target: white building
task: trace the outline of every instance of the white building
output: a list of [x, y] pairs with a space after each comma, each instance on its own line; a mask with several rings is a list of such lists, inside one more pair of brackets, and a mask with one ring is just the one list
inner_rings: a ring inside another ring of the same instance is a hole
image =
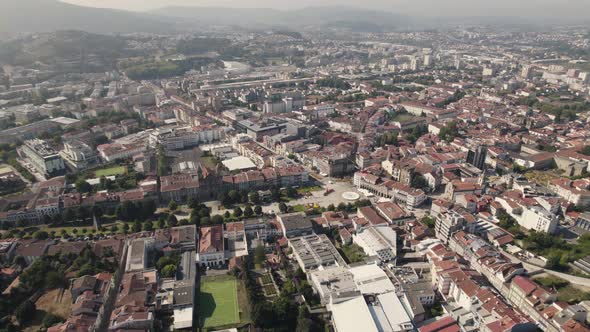
[[19, 150], [20, 157], [26, 158], [38, 172], [45, 175], [54, 176], [64, 174], [66, 169], [64, 161], [56, 151], [44, 141], [39, 139], [32, 139], [25, 142]]
[[370, 225], [370, 226], [359, 229], [355, 235], [353, 235], [353, 242], [361, 247], [368, 256], [376, 256], [383, 262], [395, 261], [396, 255], [396, 232], [387, 225], [375, 226]]

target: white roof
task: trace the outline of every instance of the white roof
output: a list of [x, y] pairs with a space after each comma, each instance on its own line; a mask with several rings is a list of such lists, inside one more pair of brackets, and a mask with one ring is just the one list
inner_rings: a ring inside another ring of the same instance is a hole
[[242, 156], [238, 156], [240, 157], [237, 157], [222, 161], [222, 164], [226, 167], [231, 171], [256, 168], [256, 166], [249, 158]]
[[335, 304], [330, 305], [333, 320], [335, 327], [338, 332], [357, 332], [361, 331], [366, 332], [379, 332], [370, 312], [363, 296], [358, 296], [349, 300]]
[[193, 323], [193, 307], [187, 307], [185, 308], [179, 309], [175, 309], [174, 312], [174, 329], [182, 329], [192, 327]]
[[66, 117], [56, 117], [58, 118], [51, 119], [51, 121], [59, 124], [66, 125], [67, 125], [79, 122], [80, 120], [75, 119]]
[[406, 331], [409, 323], [411, 325], [411, 320], [406, 311], [398, 296], [393, 291], [388, 293], [382, 294], [377, 296], [378, 301], [380, 306], [373, 306], [373, 310], [377, 312], [382, 311], [386, 318], [386, 322], [381, 322], [380, 320], [380, 325], [387, 325], [387, 324], [391, 327], [390, 331]]
[[362, 294], [380, 294], [396, 290], [394, 286], [385, 272], [378, 266], [374, 264], [369, 264], [367, 265], [363, 265], [350, 268], [350, 272], [353, 274], [356, 285]]

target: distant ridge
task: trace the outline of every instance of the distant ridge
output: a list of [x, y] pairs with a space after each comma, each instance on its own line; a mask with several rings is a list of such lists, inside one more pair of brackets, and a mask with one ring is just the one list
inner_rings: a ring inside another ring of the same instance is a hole
[[58, 30], [81, 30], [94, 33], [118, 33], [141, 32], [161, 32], [172, 31], [172, 25], [144, 14], [117, 10], [85, 7], [60, 2], [56, 0], [0, 0], [0, 36], [9, 36], [20, 33], [35, 32], [50, 32]]
[[251, 27], [277, 27], [302, 28], [307, 26], [330, 27], [346, 27], [356, 30], [383, 28], [391, 29], [397, 27], [404, 27], [412, 23], [408, 17], [389, 12], [361, 9], [349, 7], [332, 7], [328, 6], [318, 7], [311, 7], [295, 10], [279, 10], [264, 8], [257, 9], [245, 8], [201, 7], [193, 7], [171, 6], [150, 11], [151, 14], [171, 18], [179, 18], [200, 24], [219, 25], [233, 25]]

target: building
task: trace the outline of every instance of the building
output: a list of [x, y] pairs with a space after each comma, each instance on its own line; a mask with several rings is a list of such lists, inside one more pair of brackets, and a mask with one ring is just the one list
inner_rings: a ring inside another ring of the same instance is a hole
[[414, 326], [402, 303], [394, 291], [372, 297], [358, 296], [342, 302], [329, 304], [328, 308], [332, 314], [332, 321], [336, 332], [356, 332], [360, 331], [367, 332], [379, 331], [398, 332], [405, 332], [414, 331]]
[[465, 224], [465, 220], [463, 216], [453, 210], [450, 210], [447, 212], [439, 214], [436, 218], [435, 227], [435, 233], [436, 237], [446, 244], [449, 243], [449, 240], [452, 234], [462, 229]]
[[352, 273], [344, 266], [335, 266], [325, 269], [312, 271], [309, 275], [309, 279], [311, 284], [324, 304], [331, 303], [336, 303], [360, 295], [360, 293], [357, 289]]
[[361, 247], [369, 257], [377, 257], [382, 262], [386, 262], [395, 261], [397, 253], [396, 249], [397, 249], [396, 243], [397, 239], [396, 232], [387, 225], [377, 226], [368, 225], [370, 226], [359, 228], [354, 236], [353, 234], [353, 242]]
[[410, 215], [402, 208], [397, 204], [393, 202], [380, 202], [375, 205], [375, 208], [380, 215], [387, 220], [390, 224], [398, 226], [403, 226], [406, 222], [416, 219]]
[[125, 272], [129, 272], [142, 271], [147, 268], [149, 251], [153, 248], [154, 240], [151, 238], [140, 238], [131, 241], [128, 245], [127, 256], [126, 263]]
[[289, 246], [292, 250], [294, 256], [302, 270], [307, 272], [321, 267], [336, 266], [346, 266], [345, 262], [325, 234], [318, 235], [313, 233], [312, 235], [308, 235], [289, 239]]
[[95, 150], [86, 144], [78, 140], [73, 140], [68, 142], [64, 142], [64, 149], [60, 151], [60, 154], [68, 165], [77, 170], [82, 170], [92, 166], [98, 163], [98, 156]]
[[58, 153], [44, 141], [39, 139], [26, 140], [19, 151], [20, 156], [27, 159], [35, 169], [38, 172], [46, 176], [52, 177], [65, 174], [66, 169], [64, 161]]
[[222, 266], [225, 262], [225, 255], [224, 234], [222, 225], [217, 225], [213, 226], [200, 228], [199, 241], [199, 251], [197, 255], [197, 262], [203, 266]]
[[481, 170], [484, 170], [485, 166], [485, 162], [487, 155], [487, 147], [481, 145], [476, 148], [477, 149], [471, 150], [471, 148], [468, 152], [467, 159], [467, 163], [468, 163]]
[[282, 214], [277, 216], [277, 220], [281, 226], [282, 230], [284, 236], [288, 238], [298, 237], [313, 234], [312, 224], [310, 220], [306, 217], [304, 213], [299, 212], [297, 213]]

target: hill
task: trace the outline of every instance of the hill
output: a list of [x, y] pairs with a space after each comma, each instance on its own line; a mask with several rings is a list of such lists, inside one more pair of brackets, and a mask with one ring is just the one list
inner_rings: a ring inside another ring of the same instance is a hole
[[284, 27], [294, 29], [299, 29], [309, 27], [338, 27], [351, 29], [357, 31], [374, 31], [378, 29], [393, 29], [397, 27], [405, 27], [412, 22], [408, 17], [388, 12], [375, 11], [348, 7], [311, 7], [295, 10], [286, 11], [271, 9], [229, 8], [213, 7], [181, 7], [171, 6], [151, 11], [150, 13], [162, 17], [182, 19], [186, 22], [192, 22], [203, 25], [230, 25], [254, 28]]
[[66, 61], [83, 61], [87, 63], [97, 63], [101, 66], [107, 64], [111, 66], [115, 59], [121, 57], [134, 55], [133, 51], [128, 49], [128, 43], [126, 39], [122, 37], [94, 34], [86, 32], [70, 30], [47, 33], [41, 33], [24, 38], [4, 42], [0, 42], [0, 64], [26, 65], [38, 61], [49, 64]]
[[116, 10], [84, 7], [60, 2], [56, 0], [5, 0], [0, 2], [0, 37], [8, 37], [19, 33], [34, 32], [50, 32], [58, 30], [81, 30], [94, 33], [119, 33], [142, 32], [164, 32], [172, 30], [172, 25], [144, 14]]

